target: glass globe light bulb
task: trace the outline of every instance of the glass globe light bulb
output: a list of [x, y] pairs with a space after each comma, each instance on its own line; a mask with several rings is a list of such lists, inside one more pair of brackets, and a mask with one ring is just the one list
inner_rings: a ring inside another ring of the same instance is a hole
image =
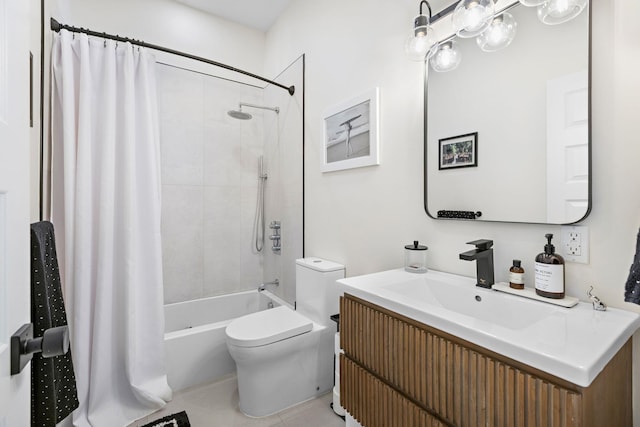
[[487, 28], [493, 18], [495, 10], [495, 6], [493, 0], [463, 0], [456, 6], [452, 17], [454, 28], [457, 29], [457, 35], [462, 38], [468, 38], [477, 36]]
[[519, 0], [520, 3], [525, 6], [530, 7], [538, 6], [544, 3], [549, 0]]
[[578, 16], [587, 5], [587, 0], [549, 0], [537, 7], [537, 14], [539, 19], [544, 23], [550, 25], [560, 24], [568, 21]]
[[488, 28], [476, 38], [476, 41], [481, 50], [488, 52], [493, 52], [506, 47], [512, 42], [515, 37], [517, 28], [517, 23], [512, 15], [505, 11], [504, 13], [494, 18]]
[[433, 70], [437, 72], [444, 72], [451, 71], [458, 67], [461, 61], [461, 54], [457, 48], [457, 44], [452, 40], [440, 44], [436, 52], [430, 57], [430, 64]]
[[414, 28], [411, 33], [407, 38], [405, 44], [405, 51], [409, 59], [415, 61], [424, 61], [431, 56], [437, 47], [437, 43], [438, 41], [434, 31], [428, 24], [428, 18], [424, 15], [418, 15], [414, 21]]

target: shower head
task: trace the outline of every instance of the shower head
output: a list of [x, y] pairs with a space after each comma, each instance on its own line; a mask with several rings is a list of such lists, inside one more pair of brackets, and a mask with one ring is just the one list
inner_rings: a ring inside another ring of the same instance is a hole
[[248, 107], [267, 110], [273, 111], [278, 114], [280, 110], [278, 106], [274, 107], [263, 106], [245, 103], [240, 103], [238, 110], [230, 110], [227, 114], [231, 117], [242, 120], [248, 120], [252, 118], [252, 115], [242, 111], [242, 107]]
[[252, 115], [244, 112], [240, 110], [231, 110], [227, 112], [228, 115], [233, 118], [241, 120], [250, 120], [252, 117]]

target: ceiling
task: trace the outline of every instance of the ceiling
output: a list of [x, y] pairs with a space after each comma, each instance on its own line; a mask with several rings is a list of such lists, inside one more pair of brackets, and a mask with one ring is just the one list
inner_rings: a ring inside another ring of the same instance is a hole
[[[261, 31], [266, 32], [293, 0], [175, 0], [191, 7]], [[451, 4], [456, 0], [429, 0], [434, 15]], [[420, 2], [416, 2], [416, 15], [418, 12]], [[423, 13], [428, 14], [428, 10], [423, 7]]]
[[175, 0], [179, 2], [200, 10], [261, 31], [266, 31], [269, 29], [292, 0]]

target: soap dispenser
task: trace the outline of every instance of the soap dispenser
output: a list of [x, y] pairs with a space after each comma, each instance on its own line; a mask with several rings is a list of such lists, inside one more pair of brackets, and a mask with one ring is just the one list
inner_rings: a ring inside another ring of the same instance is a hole
[[544, 248], [544, 252], [538, 254], [535, 260], [535, 289], [537, 294], [544, 297], [556, 299], [562, 299], [565, 295], [565, 284], [564, 261], [563, 257], [555, 253], [555, 248], [551, 241], [553, 234], [545, 234], [548, 241]]

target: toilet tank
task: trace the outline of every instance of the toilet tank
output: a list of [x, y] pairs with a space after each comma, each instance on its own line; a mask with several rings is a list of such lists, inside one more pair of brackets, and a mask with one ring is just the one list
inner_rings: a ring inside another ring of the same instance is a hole
[[329, 324], [331, 315], [339, 313], [339, 297], [336, 281], [345, 277], [345, 269], [343, 265], [334, 262], [312, 257], [296, 259], [296, 310], [305, 316], [317, 323], [324, 325]]

